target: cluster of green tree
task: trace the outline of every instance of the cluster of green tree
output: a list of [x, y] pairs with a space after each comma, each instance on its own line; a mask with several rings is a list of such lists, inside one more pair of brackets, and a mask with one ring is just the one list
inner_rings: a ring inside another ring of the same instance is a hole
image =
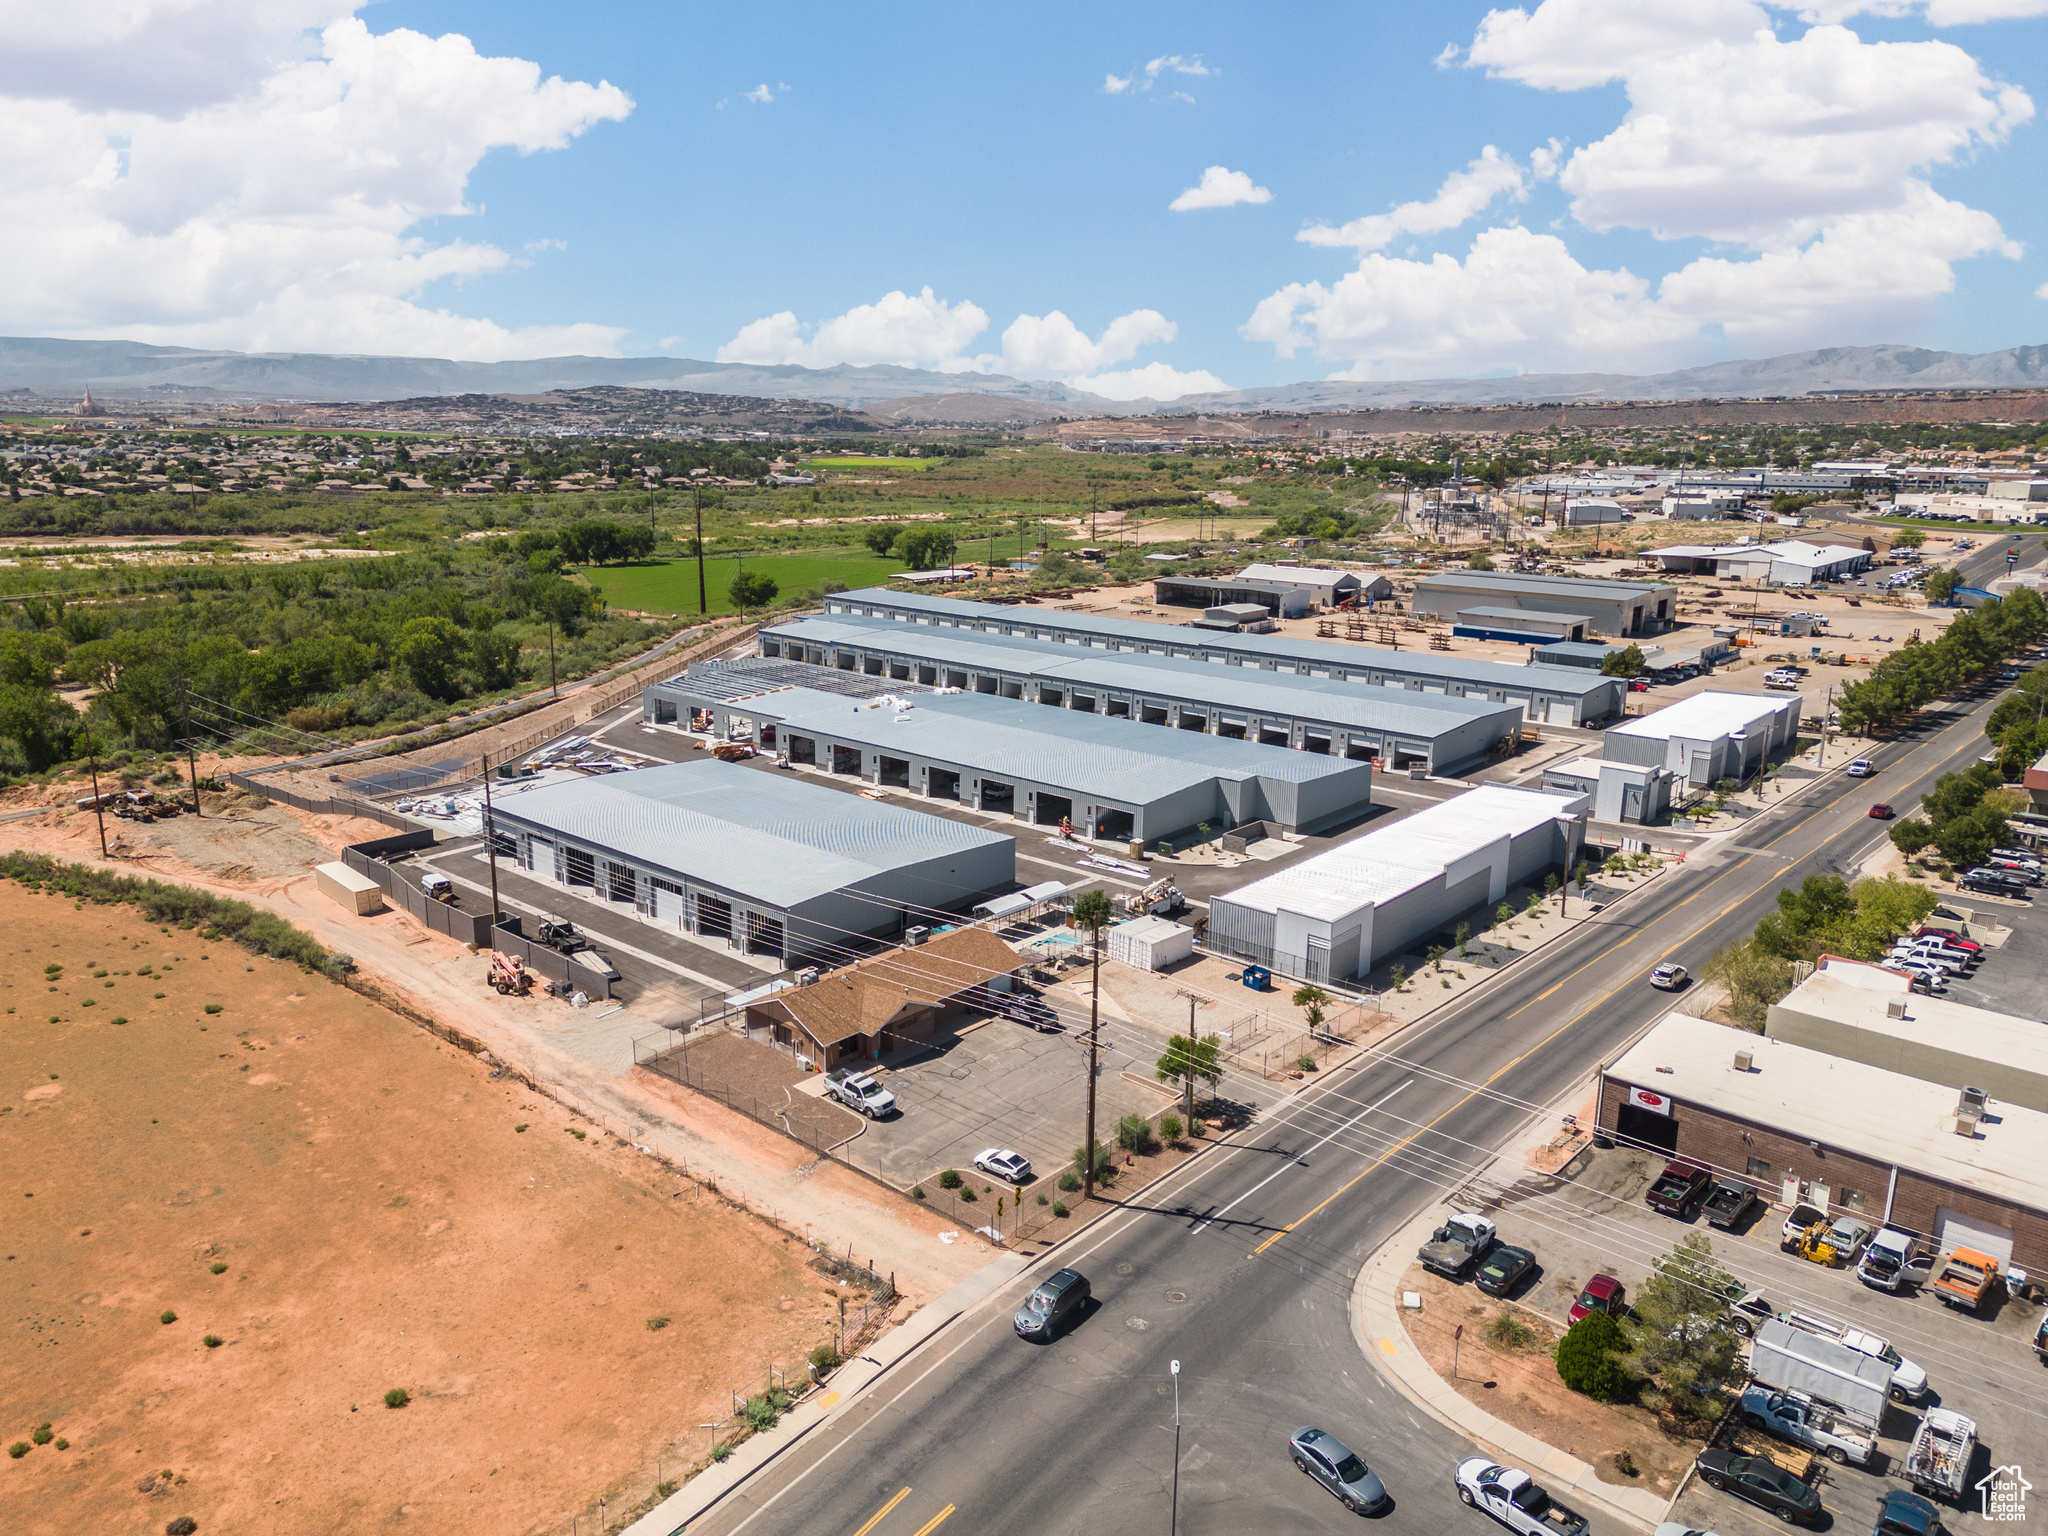
[[2048, 665], [2031, 669], [2022, 675], [2014, 691], [2001, 700], [1988, 717], [1985, 730], [1998, 752], [1998, 767], [2001, 778], [2009, 783], [2018, 781], [2030, 766], [2048, 752]]
[[1951, 867], [1966, 868], [1980, 864], [1992, 848], [2009, 841], [2010, 830], [2007, 818], [2019, 810], [2024, 802], [2019, 792], [2005, 788], [1997, 765], [1980, 762], [1962, 771], [1943, 776], [1921, 800], [1921, 814], [1895, 823], [1890, 835], [1894, 845], [1910, 858], [1931, 844]]
[[[443, 716], [461, 700], [506, 692], [528, 678], [568, 678], [584, 675], [647, 645], [658, 633], [638, 621], [607, 618], [596, 592], [549, 569], [536, 570], [503, 539], [491, 548], [273, 567], [203, 567], [187, 570], [176, 591], [137, 598], [33, 599], [11, 604], [0, 638], [0, 772], [40, 772], [84, 756], [88, 731], [100, 747], [162, 752], [182, 737], [188, 707], [197, 733], [231, 736], [266, 721], [316, 733], [364, 733]], [[91, 707], [82, 715], [57, 696], [59, 683], [94, 689]]]
[[1572, 1326], [1556, 1347], [1555, 1365], [1565, 1386], [1601, 1401], [1632, 1400], [1694, 1422], [1711, 1420], [1721, 1408], [1716, 1391], [1734, 1372], [1742, 1342], [1732, 1323], [1728, 1300], [1743, 1290], [1715, 1259], [1709, 1238], [1692, 1232], [1658, 1260], [1621, 1320], [1596, 1311]]
[[1788, 887], [1777, 892], [1777, 911], [1763, 917], [1749, 938], [1723, 948], [1710, 959], [1702, 974], [1729, 988], [1729, 1012], [1745, 1024], [1761, 1027], [1768, 1007], [1792, 987], [1794, 961], [1816, 962], [1824, 953], [1864, 961], [1880, 959], [1896, 936], [1917, 927], [1938, 902], [1934, 894], [1923, 885], [1891, 877], [1861, 880], [1852, 887], [1836, 876], [1809, 876], [1796, 891]]
[[1281, 509], [1260, 536], [1268, 539], [1292, 537], [1311, 538], [1327, 542], [1370, 538], [1391, 516], [1393, 510], [1382, 501], [1373, 499], [1351, 506], [1339, 505], [1332, 501], [1322, 505], [1298, 505]]
[[1183, 507], [1199, 505], [1206, 499], [1203, 495], [1191, 492], [1182, 494], [1166, 494], [1127, 496], [1117, 496], [1105, 504], [1104, 510], [1117, 511]]
[[868, 527], [862, 536], [866, 545], [878, 555], [893, 556], [915, 571], [937, 570], [950, 567], [957, 548], [956, 535], [944, 526], [927, 526], [908, 528], [901, 524], [885, 523]]
[[[583, 519], [557, 530], [531, 530], [518, 534], [512, 547], [538, 569], [559, 569], [563, 566], [605, 565], [647, 559], [658, 541], [653, 528], [645, 524]], [[533, 556], [551, 553], [558, 558], [534, 563]]]
[[1856, 732], [1893, 725], [1932, 700], [1960, 687], [2048, 633], [2048, 606], [2032, 588], [2019, 588], [2002, 600], [1959, 615], [1938, 640], [1908, 645], [1880, 662], [1865, 681], [1846, 686], [1839, 699], [1844, 728]]
[[1646, 658], [1640, 646], [1632, 642], [1623, 648], [1609, 652], [1603, 659], [1600, 670], [1604, 676], [1634, 677], [1644, 669]]

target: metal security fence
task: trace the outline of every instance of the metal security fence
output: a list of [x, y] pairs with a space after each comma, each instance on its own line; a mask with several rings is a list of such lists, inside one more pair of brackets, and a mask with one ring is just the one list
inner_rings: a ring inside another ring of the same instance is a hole
[[398, 836], [344, 848], [343, 861], [350, 869], [375, 881], [390, 900], [433, 931], [443, 933], [465, 944], [481, 947], [489, 941], [490, 915], [466, 911], [456, 902], [443, 902], [428, 895], [409, 877], [411, 870], [386, 862], [386, 856], [395, 852], [409, 852], [435, 845], [432, 829], [421, 829]]
[[227, 782], [242, 790], [311, 814], [338, 815], [374, 821], [404, 832], [422, 831], [422, 824], [387, 808], [364, 799], [346, 795], [320, 797], [306, 796], [243, 773], [228, 773]]
[[718, 1101], [756, 1121], [782, 1132], [822, 1156], [835, 1157], [848, 1138], [834, 1138], [782, 1106], [774, 1105], [696, 1066], [687, 1059], [687, 1047], [673, 1043], [673, 1037], [666, 1034], [637, 1040], [633, 1044], [636, 1065]]

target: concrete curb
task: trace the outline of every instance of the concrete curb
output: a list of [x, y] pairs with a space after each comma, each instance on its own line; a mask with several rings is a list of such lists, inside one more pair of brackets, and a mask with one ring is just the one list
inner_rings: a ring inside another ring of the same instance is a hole
[[725, 1461], [709, 1468], [625, 1530], [625, 1536], [676, 1536], [732, 1492], [855, 1401], [861, 1393], [970, 1308], [1007, 1284], [1032, 1261], [1006, 1253], [905, 1320], [861, 1355], [841, 1366], [824, 1390], [809, 1395], [768, 1432], [750, 1437]]
[[1361, 1269], [1351, 1297], [1350, 1315], [1354, 1337], [1361, 1351], [1412, 1404], [1489, 1452], [1538, 1471], [1554, 1484], [1570, 1489], [1569, 1497], [1597, 1507], [1604, 1514], [1642, 1530], [1652, 1530], [1664, 1517], [1668, 1502], [1647, 1492], [1605, 1484], [1592, 1466], [1508, 1424], [1466, 1400], [1429, 1366], [1406, 1334], [1395, 1293], [1409, 1253], [1427, 1239], [1437, 1220], [1433, 1206], [1405, 1227]]

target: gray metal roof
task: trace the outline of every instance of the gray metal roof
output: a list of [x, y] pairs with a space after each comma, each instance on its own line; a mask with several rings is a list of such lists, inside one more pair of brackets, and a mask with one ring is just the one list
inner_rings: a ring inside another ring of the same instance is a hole
[[1622, 601], [1676, 591], [1663, 583], [1633, 583], [1591, 578], [1548, 577], [1505, 572], [1466, 571], [1417, 577], [1417, 591], [1427, 588], [1486, 591], [1507, 595], [1520, 591], [1555, 597], [1588, 597], [1608, 601]]
[[1563, 697], [1581, 697], [1608, 685], [1576, 668], [1535, 667], [1427, 652], [1409, 652], [1275, 634], [1264, 636], [1192, 632], [1180, 627], [1090, 613], [1059, 613], [1040, 608], [980, 603], [876, 588], [829, 595], [824, 601], [828, 616], [837, 619], [863, 618], [840, 605], [856, 602], [907, 614], [979, 624], [1027, 624], [1040, 630], [1159, 647], [1175, 645], [1257, 661], [1304, 661], [1312, 666], [1433, 676], [1486, 687], [1538, 691]]
[[770, 905], [787, 908], [882, 875], [892, 869], [1013, 840], [999, 833], [766, 772], [714, 761], [681, 763], [536, 788], [496, 797], [497, 818], [630, 858], [639, 864], [675, 871]]
[[[907, 711], [854, 707], [844, 700], [798, 687], [763, 693], [747, 702], [746, 712], [777, 722], [783, 731], [809, 732], [899, 755], [915, 755], [1142, 804], [1219, 779], [1263, 778], [1298, 783], [1353, 773], [1369, 781], [1369, 769], [1361, 762], [981, 694], [918, 694]], [[699, 677], [697, 668], [671, 686], [687, 692]]]
[[762, 630], [765, 638], [801, 641], [814, 646], [864, 645], [956, 670], [1019, 674], [1065, 686], [1087, 686], [1156, 699], [1207, 702], [1237, 715], [1302, 717], [1414, 739], [1432, 739], [1480, 719], [1515, 714], [1514, 705], [1288, 673], [1267, 672], [1190, 659], [1122, 653], [1013, 636], [928, 628], [858, 615], [800, 620]]
[[1458, 617], [1474, 616], [1521, 621], [1534, 621], [1550, 624], [1578, 622], [1590, 622], [1590, 616], [1546, 610], [1532, 610], [1483, 605], [1458, 610]]

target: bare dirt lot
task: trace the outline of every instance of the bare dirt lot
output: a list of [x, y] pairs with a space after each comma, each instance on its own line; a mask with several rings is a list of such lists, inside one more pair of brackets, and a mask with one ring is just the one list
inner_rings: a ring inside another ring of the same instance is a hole
[[[189, 1514], [202, 1532], [354, 1532], [403, 1524], [436, 1531], [551, 1531], [602, 1491], [638, 1503], [652, 1458], [683, 1436], [677, 1462], [705, 1450], [697, 1425], [730, 1411], [729, 1388], [758, 1382], [771, 1360], [801, 1379], [803, 1354], [830, 1334], [837, 1284], [806, 1267], [807, 1250], [460, 1052], [338, 985], [194, 933], [151, 926], [127, 908], [85, 906], [0, 883], [0, 1277], [6, 1335], [0, 1366], [0, 1442], [26, 1441], [47, 1422], [53, 1438], [0, 1465], [6, 1528], [14, 1532], [149, 1531]], [[404, 1408], [384, 1406], [391, 1387], [411, 1394]]]

